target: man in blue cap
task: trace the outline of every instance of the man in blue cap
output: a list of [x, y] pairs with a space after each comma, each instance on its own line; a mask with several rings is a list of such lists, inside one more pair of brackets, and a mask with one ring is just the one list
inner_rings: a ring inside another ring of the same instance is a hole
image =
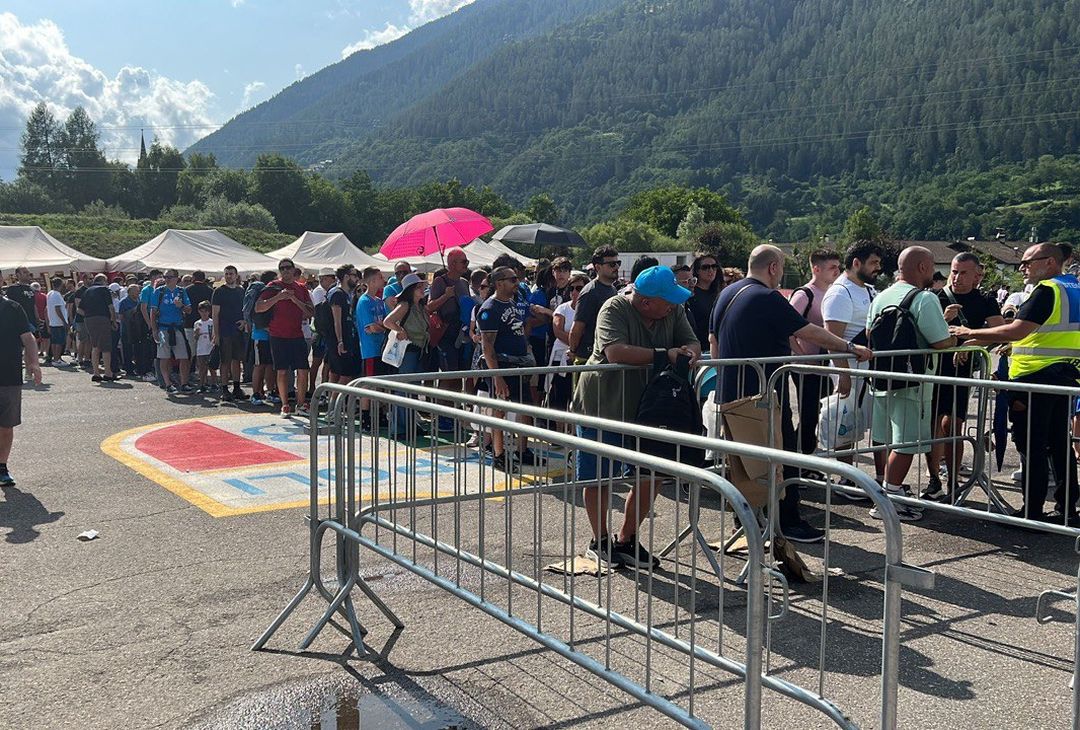
[[[636, 277], [630, 296], [615, 295], [604, 302], [598, 313], [592, 351], [586, 363], [592, 365], [606, 363], [660, 367], [673, 364], [680, 355], [690, 358], [692, 364], [701, 356], [700, 344], [682, 306], [692, 293], [676, 283], [675, 275], [669, 267], [655, 266], [643, 271]], [[608, 478], [621, 472], [621, 466], [592, 454], [577, 452], [576, 480], [587, 482], [596, 480], [596, 485], [584, 488], [584, 500], [594, 538], [585, 554], [603, 567], [622, 565], [646, 569], [658, 563], [637, 540], [638, 527], [650, 512], [656, 491], [652, 478], [641, 479], [626, 497], [622, 527], [614, 540], [608, 533]], [[617, 421], [632, 422], [653, 369], [641, 367], [630, 371], [581, 373], [571, 405], [571, 412]], [[582, 438], [598, 440], [597, 429], [579, 426], [576, 433]], [[604, 431], [604, 443], [622, 446], [621, 434]]]

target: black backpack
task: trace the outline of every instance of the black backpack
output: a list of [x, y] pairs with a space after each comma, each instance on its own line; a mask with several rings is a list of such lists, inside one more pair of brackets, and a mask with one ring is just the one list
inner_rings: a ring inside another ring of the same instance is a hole
[[[917, 322], [911, 311], [915, 298], [925, 290], [913, 289], [899, 304], [886, 306], [874, 318], [869, 328], [868, 345], [876, 353], [887, 351], [918, 349]], [[926, 355], [881, 356], [876, 354], [872, 369], [902, 374], [926, 375]], [[878, 376], [872, 378], [872, 384], [875, 390], [882, 391], [903, 389], [920, 385], [912, 381]]]
[[[674, 366], [669, 365], [650, 380], [639, 402], [635, 422], [641, 425], [700, 436], [704, 430], [701, 409], [690, 379], [688, 358], [680, 356]], [[706, 462], [704, 449], [678, 445], [677, 438], [662, 441], [642, 438], [639, 443], [641, 452], [695, 466], [703, 466]]]
[[807, 302], [800, 315], [805, 319], [810, 311], [812, 307], [815, 296], [813, 290], [806, 286], [802, 286], [792, 291], [788, 299], [790, 303], [795, 293], [799, 292], [803, 292], [807, 298]]
[[[253, 307], [251, 317], [254, 328], [264, 330], [268, 328], [273, 316], [273, 307], [261, 312]], [[265, 293], [270, 292], [267, 298], [272, 297], [284, 289], [276, 285], [268, 285], [260, 292], [255, 303], [264, 298]]]
[[335, 285], [326, 294], [326, 299], [315, 306], [313, 318], [316, 332], [325, 339], [330, 337], [334, 332], [334, 324], [331, 306], [329, 301], [331, 296], [339, 287]]

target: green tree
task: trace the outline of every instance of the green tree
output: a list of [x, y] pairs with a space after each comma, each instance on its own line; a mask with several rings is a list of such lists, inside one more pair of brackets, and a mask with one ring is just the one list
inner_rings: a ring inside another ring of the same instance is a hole
[[[51, 199], [58, 187], [56, 170], [60, 162], [60, 137], [61, 127], [44, 101], [35, 106], [27, 120], [26, 127], [21, 139], [22, 152], [20, 158], [19, 176], [28, 182], [39, 187], [41, 193], [35, 192], [34, 197], [43, 194]], [[30, 191], [29, 187], [24, 187], [23, 191]]]
[[540, 222], [555, 225], [561, 225], [562, 216], [552, 196], [547, 193], [538, 193], [531, 196], [526, 206], [525, 213], [533, 222]]
[[335, 232], [345, 231], [347, 235], [352, 233], [348, 202], [344, 193], [330, 181], [318, 175], [311, 175], [306, 179], [310, 197], [309, 209], [305, 222], [305, 229], [314, 231]]
[[697, 234], [694, 240], [696, 244], [692, 249], [708, 251], [714, 253], [722, 266], [730, 266], [745, 267], [750, 252], [760, 241], [756, 235], [745, 226], [737, 223], [727, 222], [713, 222], [705, 225]]
[[261, 205], [269, 211], [283, 232], [298, 234], [304, 232], [311, 199], [311, 195], [304, 173], [296, 162], [277, 153], [270, 153], [260, 155], [252, 171], [250, 197], [252, 201]]
[[591, 249], [608, 244], [620, 251], [633, 252], [668, 251], [679, 250], [679, 244], [675, 239], [665, 235], [649, 224], [624, 218], [600, 223], [579, 231], [589, 244], [589, 249], [578, 252], [582, 262], [588, 259]]
[[21, 176], [11, 183], [0, 182], [0, 211], [33, 214], [56, 213], [65, 212], [71, 208], [61, 201], [56, 200], [43, 185], [33, 182], [25, 177]]
[[170, 145], [164, 144], [155, 138], [147, 154], [145, 162], [136, 171], [136, 177], [140, 194], [138, 217], [156, 218], [162, 210], [176, 203], [177, 179], [186, 166], [185, 159], [179, 150]]
[[844, 227], [843, 242], [849, 244], [858, 241], [884, 241], [888, 239], [882, 227], [868, 206], [862, 206], [849, 217]]
[[216, 159], [213, 154], [206, 155], [198, 153], [192, 153], [187, 159], [187, 165], [179, 174], [177, 178], [176, 201], [181, 204], [195, 204], [204, 202], [210, 197], [206, 191], [206, 186], [212, 175], [218, 169]]
[[112, 203], [110, 180], [111, 174], [104, 155], [98, 147], [99, 134], [94, 123], [81, 105], [71, 112], [59, 133], [60, 156], [58, 165], [62, 195], [75, 209], [80, 209], [92, 201], [99, 200]]
[[640, 192], [632, 196], [623, 216], [629, 219], [646, 223], [669, 237], [676, 236], [678, 227], [689, 211], [691, 204], [695, 204], [704, 211], [704, 222], [720, 222], [746, 224], [741, 215], [729, 205], [725, 196], [704, 188], [688, 188], [677, 186], [667, 186]]

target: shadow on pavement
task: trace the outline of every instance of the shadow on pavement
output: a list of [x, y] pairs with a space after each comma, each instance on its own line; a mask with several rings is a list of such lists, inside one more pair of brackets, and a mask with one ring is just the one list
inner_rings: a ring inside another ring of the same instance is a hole
[[37, 526], [57, 521], [63, 516], [65, 512], [49, 512], [41, 502], [32, 494], [21, 490], [14, 486], [0, 487], [5, 498], [0, 504], [0, 528], [11, 528], [5, 537], [5, 541], [12, 544], [20, 544], [33, 541], [40, 535]]

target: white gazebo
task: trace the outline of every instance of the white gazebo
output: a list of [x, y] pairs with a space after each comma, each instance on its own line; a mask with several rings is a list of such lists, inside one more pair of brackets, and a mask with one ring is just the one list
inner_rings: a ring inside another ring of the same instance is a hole
[[360, 270], [370, 266], [375, 266], [387, 271], [392, 270], [385, 259], [380, 259], [364, 252], [354, 244], [342, 233], [325, 233], [307, 231], [289, 245], [269, 253], [268, 256], [275, 259], [288, 258], [307, 272], [325, 267], [337, 267], [348, 263]]
[[207, 275], [222, 276], [226, 265], [233, 265], [242, 276], [276, 269], [277, 260], [247, 247], [216, 230], [190, 230], [168, 229], [149, 241], [127, 252], [106, 260], [109, 272], [142, 272], [152, 269], [175, 269], [182, 274], [202, 269]]
[[[522, 255], [514, 251], [501, 242], [495, 241], [487, 242], [479, 237], [461, 249], [467, 254], [470, 264], [470, 268], [474, 270], [482, 266], [491, 266], [500, 255], [509, 254], [518, 259], [528, 269], [536, 266], [537, 260]], [[435, 253], [422, 257], [407, 257], [394, 259], [394, 261], [405, 260], [409, 262], [415, 270], [426, 273], [433, 272], [443, 267], [445, 256]], [[375, 256], [385, 262], [387, 258], [380, 253]]]
[[74, 271], [79, 273], [102, 272], [106, 270], [106, 260], [86, 255], [61, 242], [37, 226], [0, 226], [0, 272], [9, 276], [17, 267], [26, 266], [33, 274], [69, 273]]

